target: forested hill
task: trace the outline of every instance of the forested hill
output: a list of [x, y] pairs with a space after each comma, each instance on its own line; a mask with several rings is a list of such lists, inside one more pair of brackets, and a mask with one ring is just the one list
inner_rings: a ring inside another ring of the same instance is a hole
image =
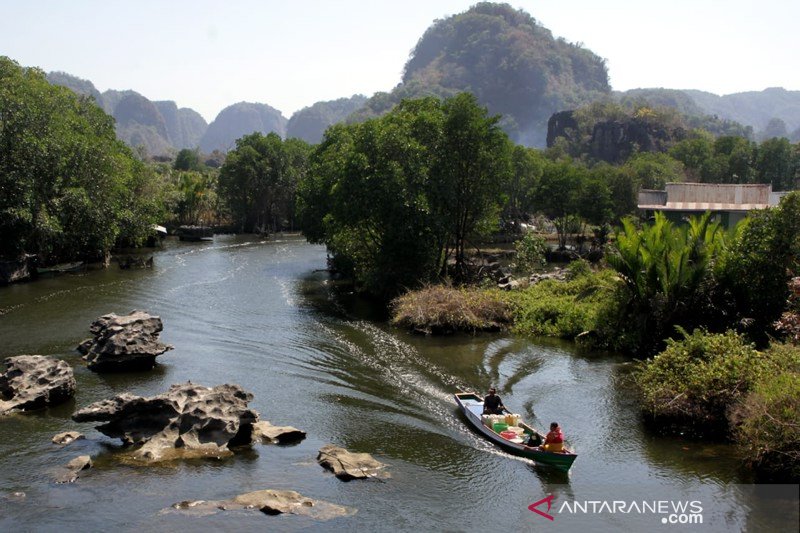
[[462, 91], [472, 92], [491, 113], [504, 115], [503, 127], [516, 142], [532, 146], [544, 146], [548, 119], [554, 112], [582, 105], [610, 92], [607, 71], [604, 60], [589, 50], [554, 36], [527, 13], [505, 4], [482, 2], [460, 14], [436, 21], [421, 37], [405, 67], [402, 82], [391, 94], [377, 94], [356, 117], [361, 118], [384, 112], [404, 97], [431, 94], [445, 96]]

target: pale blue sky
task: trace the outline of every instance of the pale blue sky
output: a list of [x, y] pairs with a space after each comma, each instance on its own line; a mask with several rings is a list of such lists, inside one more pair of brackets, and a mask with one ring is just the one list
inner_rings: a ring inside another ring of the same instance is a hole
[[[223, 107], [239, 101], [266, 102], [286, 114], [321, 100], [391, 89], [399, 82], [407, 56], [426, 28], [436, 19], [464, 11], [476, 2], [455, 0], [325, 1], [229, 0], [225, 2], [205, 0], [62, 0], [0, 0], [0, 52], [24, 65], [63, 71], [92, 81], [99, 89], [134, 89], [153, 100], [175, 100], [179, 106], [194, 108], [210, 122]], [[556, 35], [582, 44], [607, 60], [613, 89], [623, 90], [639, 87], [694, 88], [721, 94], [778, 86], [800, 90], [800, 63], [796, 49], [796, 30], [800, 15], [800, 0], [639, 0], [509, 1], [515, 7], [525, 10]]]

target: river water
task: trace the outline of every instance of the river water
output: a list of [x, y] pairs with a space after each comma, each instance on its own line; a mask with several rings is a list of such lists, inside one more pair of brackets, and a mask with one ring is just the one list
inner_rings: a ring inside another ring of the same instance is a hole
[[[694, 530], [797, 529], [796, 502], [755, 496], [733, 446], [654, 436], [642, 426], [636, 402], [623, 380], [631, 365], [616, 355], [579, 352], [571, 344], [531, 340], [502, 334], [425, 338], [393, 329], [368, 306], [315, 270], [325, 267], [325, 249], [291, 237], [264, 242], [245, 236], [217, 236], [213, 243], [166, 242], [151, 270], [123, 271], [113, 268], [0, 288], [0, 356], [41, 353], [65, 359], [74, 367], [79, 389], [73, 402], [41, 412], [0, 418], [0, 530], [233, 531], [269, 530], [374, 531], [394, 530], [476, 531], [492, 528], [511, 531], [560, 526], [567, 530], [672, 529], [661, 521], [668, 515], [628, 512], [568, 513], [562, 502], [684, 500], [701, 501], [703, 525]], [[105, 437], [88, 424], [75, 424], [69, 417], [75, 409], [122, 392], [151, 396], [187, 380], [210, 386], [228, 382], [238, 383], [256, 396], [250, 405], [274, 424], [293, 425], [308, 432], [308, 438], [296, 446], [256, 446], [229, 459], [181, 462], [148, 468], [118, 462], [119, 442]], [[456, 410], [451, 394], [458, 390], [484, 391], [495, 384], [506, 405], [541, 427], [556, 419], [579, 456], [569, 475], [510, 456], [470, 430]], [[96, 317], [109, 312], [125, 313], [142, 308], [163, 318], [162, 340], [175, 346], [152, 372], [100, 376], [86, 369], [74, 347], [88, 335], [88, 326]], [[263, 488], [292, 489], [304, 495], [357, 509], [356, 515], [320, 523], [301, 516], [267, 516], [255, 511], [229, 511], [199, 518], [163, 511], [176, 502], [189, 499], [218, 500]], [[392, 479], [342, 483], [315, 462], [317, 451], [328, 442], [370, 454], [387, 464]], [[91, 454], [96, 465], [72, 485], [53, 484], [53, 470], [80, 454]], [[54, 434], [71, 429], [85, 433], [88, 438], [60, 449], [49, 441]], [[527, 508], [548, 494], [554, 494], [553, 523]]]

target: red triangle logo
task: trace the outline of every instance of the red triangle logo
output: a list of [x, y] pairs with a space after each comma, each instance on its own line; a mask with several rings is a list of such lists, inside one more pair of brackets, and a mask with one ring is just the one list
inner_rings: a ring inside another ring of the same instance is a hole
[[[552, 494], [528, 506], [529, 510], [543, 517], [552, 521], [555, 519], [552, 515], [548, 514], [551, 508], [555, 496]], [[547, 512], [541, 511], [537, 507], [543, 503], [547, 503]]]

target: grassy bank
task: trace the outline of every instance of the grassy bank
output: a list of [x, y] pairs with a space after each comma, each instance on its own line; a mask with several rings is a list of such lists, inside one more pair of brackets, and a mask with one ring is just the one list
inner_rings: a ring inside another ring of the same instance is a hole
[[511, 308], [497, 289], [487, 290], [475, 288], [459, 288], [437, 285], [409, 292], [398, 298], [392, 304], [392, 324], [425, 333], [447, 333], [457, 331], [466, 331], [471, 332], [496, 330], [508, 327], [512, 320]]
[[583, 333], [596, 331], [604, 307], [608, 305], [618, 284], [616, 276], [610, 269], [594, 272], [580, 263], [569, 272], [567, 281], [545, 280], [531, 286], [507, 292], [492, 288], [432, 286], [409, 292], [395, 300], [392, 307], [394, 325], [426, 333], [469, 332], [506, 329], [525, 335], [558, 337], [571, 340]]
[[512, 330], [523, 335], [556, 337], [571, 340], [583, 334], [596, 334], [601, 321], [603, 311], [611, 302], [618, 283], [616, 274], [608, 269], [595, 272], [583, 267], [577, 267], [570, 270], [567, 281], [546, 280], [524, 289], [503, 294], [503, 298], [512, 309], [513, 321]]

